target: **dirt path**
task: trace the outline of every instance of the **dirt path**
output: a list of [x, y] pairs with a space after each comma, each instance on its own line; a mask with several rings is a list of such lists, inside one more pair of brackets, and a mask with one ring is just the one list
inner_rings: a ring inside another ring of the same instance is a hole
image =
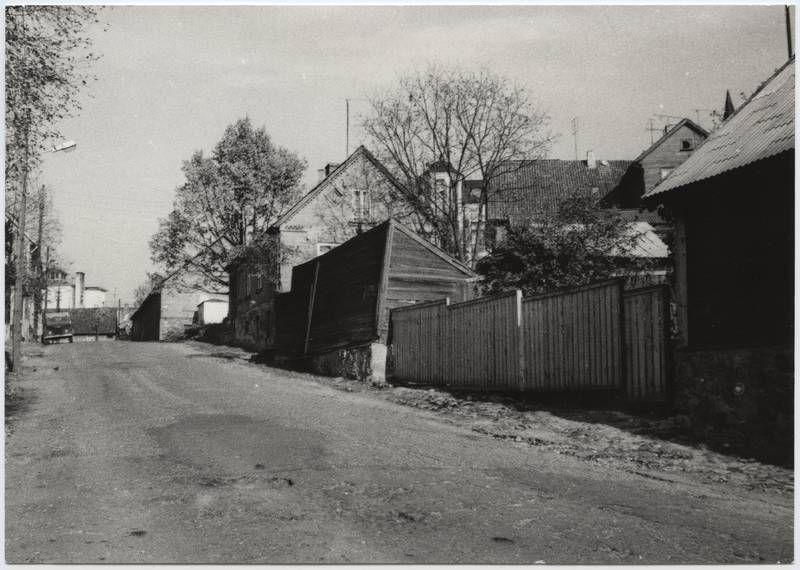
[[792, 498], [787, 494], [748, 491], [745, 487], [687, 478], [660, 480], [528, 442], [473, 429], [482, 420], [438, 413], [388, 401], [403, 392], [372, 392], [329, 381], [212, 356], [194, 346], [119, 342], [51, 346], [27, 363], [29, 369], [20, 384], [27, 404], [19, 412], [6, 446], [6, 557], [9, 562], [217, 562], [366, 562], [425, 563], [728, 562], [789, 561], [792, 556]]

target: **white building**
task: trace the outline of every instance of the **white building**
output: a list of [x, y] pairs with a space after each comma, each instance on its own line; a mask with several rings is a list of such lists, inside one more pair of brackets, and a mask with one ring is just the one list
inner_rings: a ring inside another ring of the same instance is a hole
[[106, 306], [106, 298], [107, 290], [101, 287], [85, 287], [85, 274], [77, 271], [71, 279], [65, 271], [58, 269], [51, 269], [48, 273], [48, 283], [46, 295], [46, 308], [49, 310], [53, 309], [57, 310], [79, 308], [96, 308]]
[[197, 306], [197, 321], [199, 325], [220, 323], [228, 316], [228, 301], [223, 299], [211, 298], [202, 301]]
[[83, 308], [97, 308], [106, 306], [106, 298], [107, 290], [101, 287], [85, 287], [84, 291]]

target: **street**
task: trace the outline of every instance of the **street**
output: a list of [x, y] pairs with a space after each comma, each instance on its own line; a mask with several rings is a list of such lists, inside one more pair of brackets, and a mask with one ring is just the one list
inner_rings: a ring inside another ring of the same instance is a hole
[[301, 374], [214, 357], [187, 344], [92, 342], [46, 346], [29, 357], [21, 384], [25, 397], [6, 442], [6, 562], [19, 563], [701, 563], [790, 562], [793, 558], [793, 498], [710, 485], [647, 478], [509, 440], [499, 440], [446, 421], [433, 412], [395, 404], [369, 395], [336, 390]]

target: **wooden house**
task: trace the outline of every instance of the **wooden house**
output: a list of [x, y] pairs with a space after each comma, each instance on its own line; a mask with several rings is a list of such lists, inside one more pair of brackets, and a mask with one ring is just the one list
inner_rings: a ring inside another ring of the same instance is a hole
[[717, 429], [736, 430], [749, 441], [768, 446], [781, 445], [790, 452], [792, 434], [794, 306], [794, 135], [795, 67], [793, 59], [786, 64], [712, 134], [693, 155], [644, 196], [649, 205], [665, 205], [675, 217], [675, 295], [679, 349], [676, 356], [676, 403], [699, 421]]
[[[278, 354], [285, 358], [299, 358], [322, 357], [340, 350], [367, 347], [374, 344], [385, 345], [389, 331], [389, 311], [394, 308], [420, 302], [448, 298], [455, 302], [473, 298], [478, 277], [474, 272], [419, 236], [396, 220], [390, 219], [369, 231], [356, 236], [340, 246], [293, 269], [291, 292], [278, 295], [276, 299]], [[375, 364], [371, 373], [375, 377]]]

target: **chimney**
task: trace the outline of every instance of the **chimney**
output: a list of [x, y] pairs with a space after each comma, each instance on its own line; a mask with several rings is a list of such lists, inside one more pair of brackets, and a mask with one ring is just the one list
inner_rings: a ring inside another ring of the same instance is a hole
[[75, 308], [84, 308], [84, 292], [85, 274], [82, 272], [76, 272], [75, 277], [75, 281], [74, 294], [75, 296], [73, 306]]
[[596, 168], [597, 164], [596, 157], [594, 152], [593, 149], [587, 151], [587, 168], [592, 169]]
[[322, 182], [326, 178], [339, 166], [339, 163], [327, 163], [324, 167], [318, 170], [319, 180], [318, 182]]

